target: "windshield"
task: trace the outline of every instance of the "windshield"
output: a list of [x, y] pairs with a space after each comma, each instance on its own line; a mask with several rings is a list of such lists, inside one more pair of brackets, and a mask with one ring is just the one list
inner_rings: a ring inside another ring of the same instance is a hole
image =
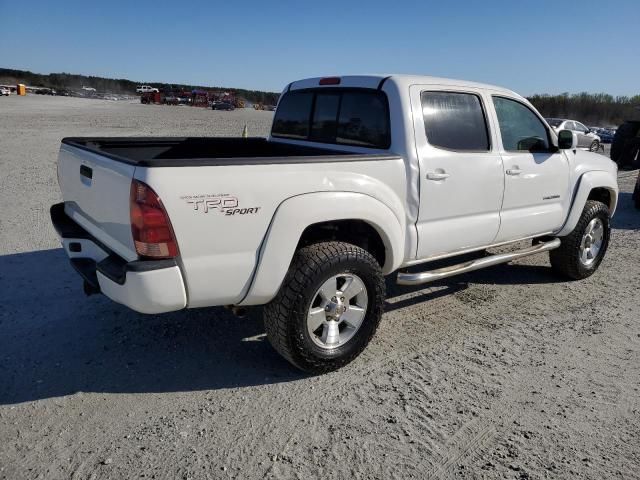
[[354, 145], [372, 148], [390, 148], [390, 134], [388, 104], [386, 96], [383, 92], [376, 90], [364, 89], [324, 88], [323, 89], [305, 90], [284, 93], [276, 111], [271, 136], [276, 137], [343, 145]]

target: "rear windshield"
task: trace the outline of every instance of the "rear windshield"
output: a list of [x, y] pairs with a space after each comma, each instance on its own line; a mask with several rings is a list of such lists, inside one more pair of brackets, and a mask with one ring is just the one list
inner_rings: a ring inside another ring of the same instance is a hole
[[343, 145], [354, 145], [373, 148], [390, 148], [389, 110], [386, 95], [379, 90], [359, 89], [324, 88], [316, 90], [304, 90], [285, 93], [281, 99], [276, 112], [271, 136]]

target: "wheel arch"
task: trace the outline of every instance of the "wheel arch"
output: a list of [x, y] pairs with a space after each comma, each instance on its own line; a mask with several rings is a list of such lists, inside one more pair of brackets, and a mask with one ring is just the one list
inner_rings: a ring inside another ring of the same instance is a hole
[[604, 204], [608, 206], [610, 211], [615, 210], [615, 192], [608, 188], [604, 187], [596, 187], [591, 189], [588, 195], [587, 200], [594, 200], [599, 201]]
[[603, 202], [607, 205], [611, 216], [615, 213], [618, 197], [618, 188], [616, 179], [610, 172], [604, 171], [591, 171], [583, 174], [579, 179], [571, 206], [566, 220], [560, 231], [555, 235], [560, 236], [566, 236], [574, 229], [578, 222], [585, 205], [588, 200], [595, 200]]
[[322, 240], [335, 240], [350, 241], [364, 248], [364, 243], [353, 234], [359, 232], [376, 236], [367, 239], [368, 247], [374, 247], [371, 252], [378, 261], [384, 259], [381, 265], [383, 273], [388, 274], [396, 270], [404, 259], [405, 229], [402, 220], [386, 204], [366, 194], [351, 192], [316, 192], [301, 195], [285, 200], [276, 211], [260, 248], [256, 268], [247, 294], [238, 305], [258, 305], [268, 303], [277, 293], [289, 267], [296, 251], [300, 246]]
[[381, 266], [386, 264], [387, 251], [391, 246], [385, 243], [379, 231], [370, 223], [365, 220], [351, 218], [353, 219], [330, 220], [312, 224], [306, 227], [301, 235], [295, 250], [311, 244], [326, 241], [341, 241], [356, 245], [371, 253]]

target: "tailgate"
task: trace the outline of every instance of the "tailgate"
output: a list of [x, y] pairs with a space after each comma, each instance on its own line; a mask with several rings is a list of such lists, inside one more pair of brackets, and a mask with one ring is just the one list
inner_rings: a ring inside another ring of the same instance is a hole
[[132, 236], [130, 220], [130, 187], [136, 166], [119, 162], [113, 159], [68, 145], [62, 144], [58, 160], [58, 180], [65, 204], [65, 212], [80, 225], [109, 248], [128, 261], [136, 260], [137, 256]]

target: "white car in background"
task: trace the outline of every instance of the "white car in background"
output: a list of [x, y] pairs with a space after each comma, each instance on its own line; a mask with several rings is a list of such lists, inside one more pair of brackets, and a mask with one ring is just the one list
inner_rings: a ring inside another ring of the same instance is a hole
[[578, 143], [578, 148], [585, 149], [596, 153], [600, 148], [601, 138], [587, 127], [578, 121], [566, 119], [554, 118], [546, 118], [547, 123], [553, 128], [556, 133], [562, 130], [569, 130], [576, 134]]
[[9, 96], [11, 92], [9, 88], [5, 87], [0, 87], [0, 96]]
[[136, 89], [136, 93], [140, 94], [143, 93], [158, 93], [159, 89], [146, 85], [141, 85], [143, 86], [138, 86]]

